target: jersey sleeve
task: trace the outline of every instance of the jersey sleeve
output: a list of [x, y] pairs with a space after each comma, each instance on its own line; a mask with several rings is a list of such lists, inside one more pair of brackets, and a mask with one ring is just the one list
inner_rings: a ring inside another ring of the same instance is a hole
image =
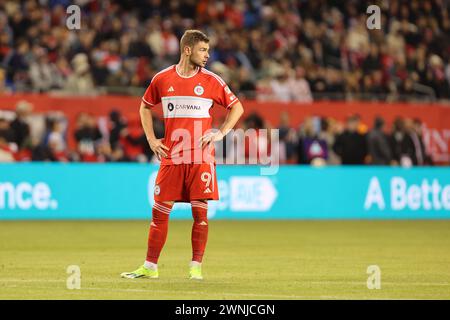
[[157, 105], [157, 104], [161, 102], [161, 98], [158, 87], [158, 80], [155, 76], [146, 90], [142, 98], [142, 101], [147, 105], [151, 107], [153, 107]]
[[216, 90], [215, 98], [213, 99], [215, 103], [217, 103], [223, 106], [227, 109], [230, 109], [235, 103], [239, 101], [239, 100], [233, 93], [225, 83], [223, 85], [219, 84]]

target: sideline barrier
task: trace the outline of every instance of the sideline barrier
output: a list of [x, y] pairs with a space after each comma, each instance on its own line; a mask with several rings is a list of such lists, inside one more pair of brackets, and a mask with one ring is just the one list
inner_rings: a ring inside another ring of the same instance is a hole
[[[209, 216], [213, 219], [450, 219], [450, 167], [425, 168], [359, 167], [330, 167], [316, 168], [308, 166], [281, 166], [275, 176], [261, 176], [259, 166], [237, 166], [217, 165], [220, 201], [209, 201]], [[101, 164], [23, 163], [19, 164], [0, 164], [0, 220], [45, 219], [150, 219], [154, 184], [158, 166], [145, 164]], [[178, 203], [174, 207], [170, 219], [191, 219], [190, 205]]]

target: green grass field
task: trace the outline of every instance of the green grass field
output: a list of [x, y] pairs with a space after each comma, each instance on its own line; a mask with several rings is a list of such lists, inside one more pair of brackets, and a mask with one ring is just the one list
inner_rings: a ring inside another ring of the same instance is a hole
[[[208, 246], [203, 265], [204, 281], [188, 281], [187, 276], [191, 254], [190, 241], [191, 221], [170, 221], [168, 240], [160, 261], [160, 280], [140, 279], [128, 280], [119, 278], [120, 272], [133, 270], [140, 265], [145, 257], [148, 221], [68, 221], [0, 222], [0, 299], [258, 299], [450, 299], [450, 221], [217, 221], [211, 220]], [[69, 290], [66, 286], [68, 265], [79, 265], [81, 269], [81, 290]], [[378, 265], [381, 270], [381, 290], [369, 290], [366, 285], [368, 276], [366, 272], [368, 265]]]

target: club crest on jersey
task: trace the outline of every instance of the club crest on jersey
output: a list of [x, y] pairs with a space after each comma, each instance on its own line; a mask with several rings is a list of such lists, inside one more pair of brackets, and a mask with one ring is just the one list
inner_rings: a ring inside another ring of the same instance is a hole
[[154, 190], [155, 195], [159, 195], [160, 193], [160, 189], [159, 185], [155, 185]]
[[199, 96], [200, 96], [204, 93], [204, 89], [201, 85], [197, 85], [194, 89], [194, 93]]

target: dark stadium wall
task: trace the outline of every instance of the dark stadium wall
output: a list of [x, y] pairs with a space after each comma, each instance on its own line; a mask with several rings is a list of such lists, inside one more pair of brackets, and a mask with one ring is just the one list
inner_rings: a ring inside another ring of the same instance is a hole
[[[371, 128], [375, 117], [380, 116], [384, 118], [389, 129], [394, 119], [399, 116], [421, 119], [425, 126], [424, 139], [427, 147], [437, 162], [450, 163], [450, 106], [431, 104], [386, 103], [378, 102], [316, 102], [309, 104], [271, 102], [243, 101], [246, 115], [256, 112], [266, 120], [269, 126], [276, 128], [279, 124], [281, 112], [288, 112], [290, 117], [290, 126], [296, 127], [308, 116], [324, 116], [334, 118], [343, 122], [347, 116], [354, 114], [359, 114], [364, 124]], [[18, 101], [25, 100], [33, 104], [35, 112], [61, 111], [67, 116], [69, 123], [69, 147], [75, 147], [75, 141], [72, 133], [77, 115], [82, 112], [87, 112], [95, 116], [107, 116], [111, 110], [117, 109], [128, 119], [137, 119], [140, 102], [140, 97], [118, 96], [84, 97], [58, 97], [43, 95], [2, 95], [0, 99], [0, 110], [14, 110]], [[226, 115], [225, 109], [219, 106], [215, 106], [211, 113], [216, 119], [220, 119]], [[154, 110], [158, 117], [162, 117], [162, 109], [157, 106]]]

